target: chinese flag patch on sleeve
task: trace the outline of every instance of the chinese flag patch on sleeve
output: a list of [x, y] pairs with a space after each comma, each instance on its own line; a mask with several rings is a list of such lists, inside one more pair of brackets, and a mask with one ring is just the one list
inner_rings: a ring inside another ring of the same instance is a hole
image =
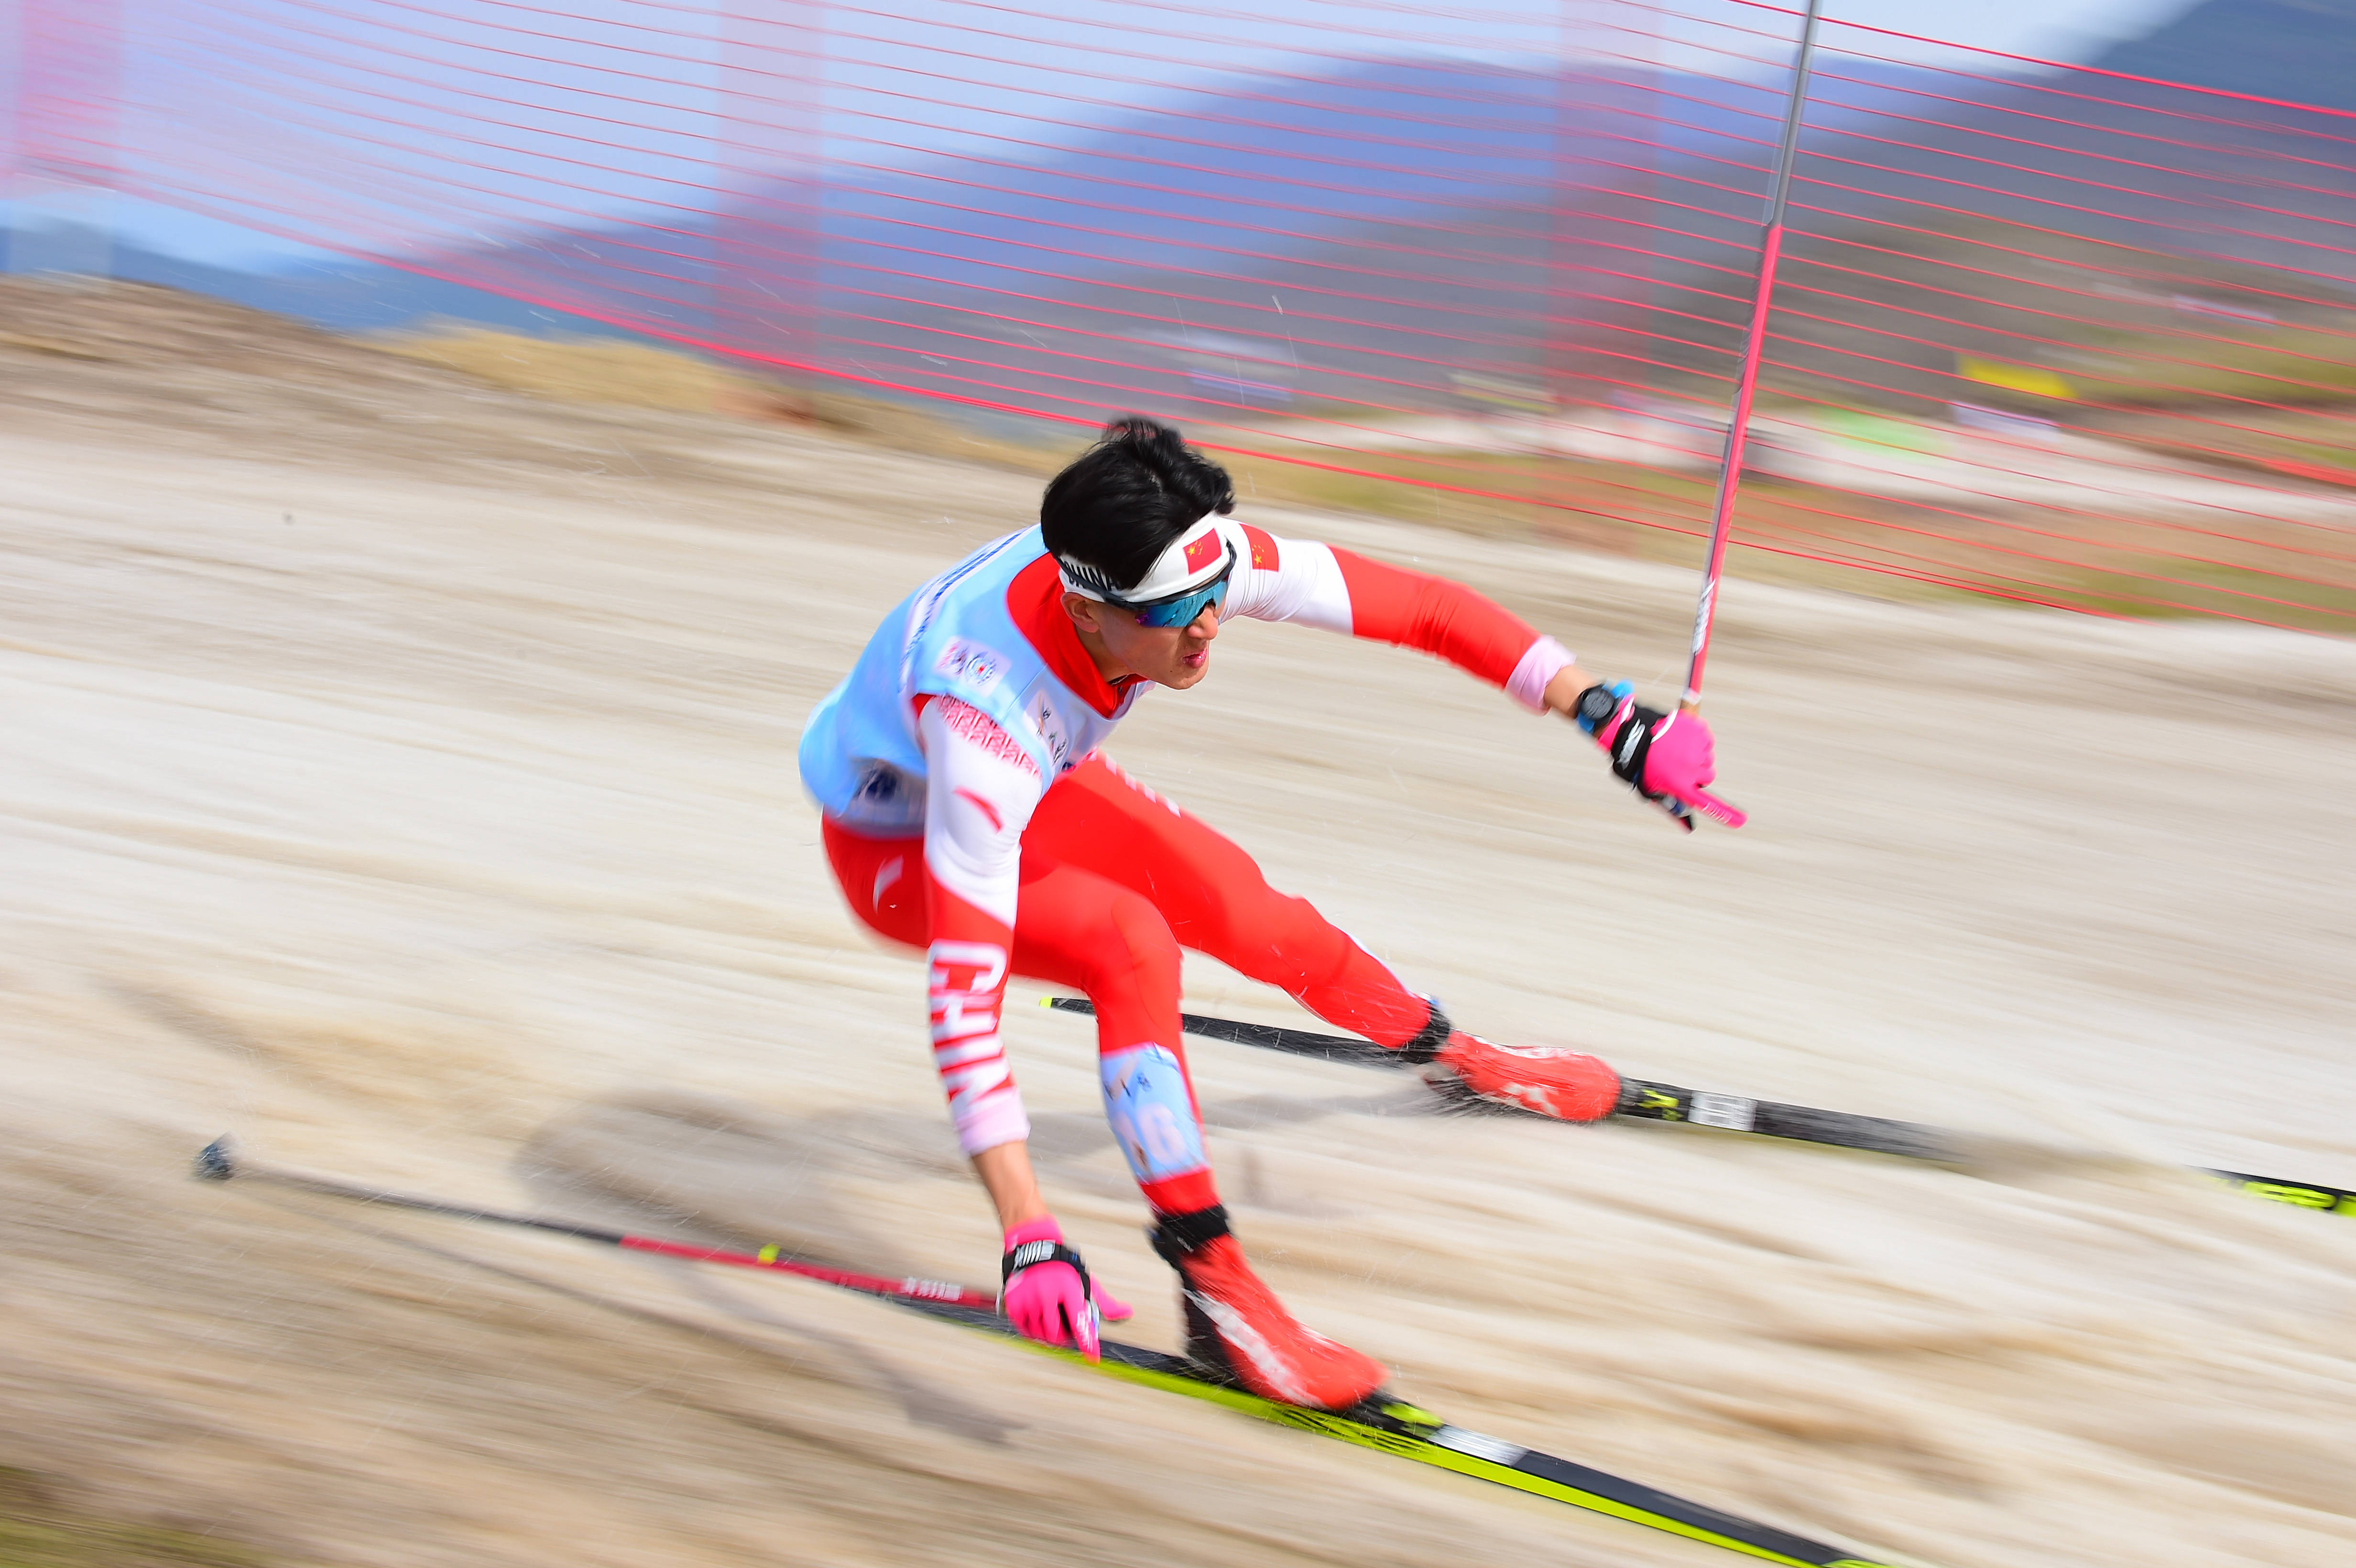
[[1279, 551], [1273, 538], [1261, 529], [1247, 525], [1243, 529], [1249, 546], [1249, 565], [1253, 570], [1272, 571], [1279, 570]]

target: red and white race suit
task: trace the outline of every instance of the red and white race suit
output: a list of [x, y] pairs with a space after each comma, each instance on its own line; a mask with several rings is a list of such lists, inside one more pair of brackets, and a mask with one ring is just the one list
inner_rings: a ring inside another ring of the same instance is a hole
[[[1326, 1021], [1389, 1046], [1405, 1045], [1430, 1021], [1430, 1007], [1305, 901], [1272, 891], [1249, 856], [1189, 813], [1120, 772], [1095, 748], [1144, 683], [1103, 679], [1063, 608], [1060, 579], [1033, 529], [981, 551], [894, 610], [851, 678], [814, 715], [803, 741], [802, 772], [825, 808], [829, 860], [856, 917], [882, 935], [927, 951], [931, 1047], [963, 1147], [970, 1154], [1027, 1136], [1028, 1125], [999, 1034], [1005, 984], [1013, 974], [1081, 991], [1096, 1004], [1107, 1109], [1148, 1200], [1161, 1212], [1191, 1212], [1216, 1202], [1179, 1033], [1180, 949], [1191, 947], [1289, 993]], [[1540, 711], [1544, 689], [1571, 655], [1492, 601], [1458, 584], [1319, 544], [1236, 526], [1239, 558], [1222, 616], [1295, 622], [1440, 656]]]

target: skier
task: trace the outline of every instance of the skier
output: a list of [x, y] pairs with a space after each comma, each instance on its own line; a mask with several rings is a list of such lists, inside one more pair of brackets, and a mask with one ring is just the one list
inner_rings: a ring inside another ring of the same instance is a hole
[[1606, 749], [1614, 772], [1649, 799], [1740, 823], [1741, 815], [1703, 792], [1714, 778], [1711, 735], [1697, 715], [1663, 715], [1582, 672], [1560, 644], [1462, 585], [1234, 522], [1230, 477], [1163, 425], [1133, 416], [1116, 421], [1045, 488], [1039, 524], [990, 544], [926, 584], [887, 615], [848, 677], [811, 713], [798, 748], [802, 779], [822, 809], [824, 849], [854, 916], [886, 939], [926, 950], [932, 1049], [958, 1134], [1004, 1229], [1001, 1307], [1024, 1336], [1098, 1355], [1098, 1320], [1129, 1314], [1091, 1278], [1044, 1204], [1026, 1154], [1029, 1125], [998, 1035], [1004, 985], [1013, 974], [1083, 991], [1096, 1006], [1105, 1111], [1153, 1215], [1152, 1243], [1179, 1274], [1191, 1356], [1264, 1398], [1337, 1411], [1376, 1392], [1387, 1375], [1375, 1360], [1303, 1328], [1256, 1275], [1232, 1234], [1211, 1173], [1179, 1032], [1180, 948], [1194, 948], [1290, 994], [1310, 1010], [1487, 1098], [1580, 1123], [1613, 1111], [1620, 1081], [1601, 1061], [1576, 1051], [1502, 1047], [1462, 1031], [1303, 900], [1274, 892], [1244, 850], [1114, 766], [1098, 748], [1149, 686], [1184, 690], [1203, 681], [1223, 617], [1294, 622], [1421, 649], [1501, 688], [1528, 709], [1568, 715]]

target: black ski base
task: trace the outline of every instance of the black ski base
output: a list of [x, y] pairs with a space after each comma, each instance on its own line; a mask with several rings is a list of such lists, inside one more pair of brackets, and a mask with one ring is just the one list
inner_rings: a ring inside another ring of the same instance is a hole
[[[1615, 1116], [1679, 1124], [1856, 1149], [1940, 1163], [1965, 1163], [1955, 1134], [1916, 1124], [1625, 1079]], [[1400, 1066], [1400, 1053], [1365, 1040], [1182, 1013], [1185, 1033], [1320, 1060], [1358, 1065]], [[2319, 1211], [2356, 1216], [2356, 1190], [2219, 1169], [2199, 1171], [2256, 1197]], [[1058, 1010], [1092, 1016], [1094, 1007], [1085, 998], [1050, 997], [1042, 1004]]]
[[[1953, 1161], [1961, 1157], [1937, 1129], [1904, 1122], [1691, 1090], [1669, 1084], [1623, 1079], [1621, 1100], [1613, 1114], [1623, 1117], [1683, 1124], [1868, 1150], [1922, 1159]], [[1344, 1064], [1395, 1067], [1405, 1065], [1400, 1053], [1365, 1040], [1183, 1013], [1181, 1026], [1187, 1034]], [[1094, 1006], [1085, 998], [1051, 997], [1044, 1004], [1057, 1010], [1092, 1017]]]
[[1623, 1078], [1622, 1099], [1613, 1115], [1624, 1117], [1676, 1123], [1866, 1150], [1924, 1160], [1955, 1162], [1963, 1157], [1938, 1129], [1911, 1123], [1692, 1090], [1672, 1085]]

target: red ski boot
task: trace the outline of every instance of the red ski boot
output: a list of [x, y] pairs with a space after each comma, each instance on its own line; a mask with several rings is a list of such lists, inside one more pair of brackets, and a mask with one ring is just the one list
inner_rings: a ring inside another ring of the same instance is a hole
[[1151, 1236], [1156, 1251], [1180, 1273], [1189, 1358], [1264, 1399], [1327, 1411], [1346, 1411], [1381, 1389], [1388, 1374], [1377, 1362], [1301, 1327], [1253, 1271], [1230, 1232], [1223, 1205], [1193, 1213], [1161, 1216]]
[[1477, 1096], [1569, 1122], [1591, 1122], [1611, 1115], [1619, 1104], [1620, 1078], [1596, 1057], [1567, 1049], [1504, 1046], [1453, 1029], [1434, 1058], [1434, 1066], [1451, 1074]]

